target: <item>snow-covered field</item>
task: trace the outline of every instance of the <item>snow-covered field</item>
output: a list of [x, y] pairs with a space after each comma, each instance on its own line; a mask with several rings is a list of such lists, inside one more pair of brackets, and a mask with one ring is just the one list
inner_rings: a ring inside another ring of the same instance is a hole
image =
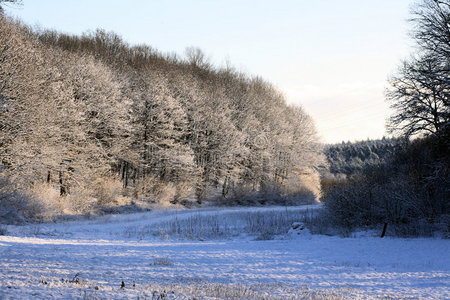
[[353, 298], [400, 297], [450, 299], [450, 241], [439, 239], [419, 239], [379, 238], [368, 233], [351, 238], [344, 238], [325, 236], [288, 234], [289, 224], [296, 220], [300, 221], [319, 207], [305, 206], [294, 208], [256, 208], [155, 211], [135, 214], [105, 216], [87, 220], [23, 226], [8, 226], [6, 235], [0, 237], [0, 299], [57, 298], [108, 299], [202, 299], [295, 299], [303, 297], [329, 299]]

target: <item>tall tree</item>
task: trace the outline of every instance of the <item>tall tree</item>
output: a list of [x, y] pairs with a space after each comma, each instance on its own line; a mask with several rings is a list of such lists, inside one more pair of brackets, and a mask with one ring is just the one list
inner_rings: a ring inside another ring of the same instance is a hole
[[442, 69], [442, 66], [435, 56], [427, 55], [404, 62], [400, 70], [400, 74], [392, 77], [389, 82], [391, 86], [387, 93], [387, 98], [391, 103], [391, 108], [395, 109], [395, 113], [390, 119], [390, 123], [389, 127], [391, 131], [399, 131], [407, 136], [412, 136], [418, 134], [425, 133], [433, 135], [439, 135], [443, 133], [444, 128], [449, 125], [450, 117], [450, 79], [449, 72]]
[[3, 174], [7, 173], [10, 177], [28, 185], [39, 177], [52, 163], [51, 156], [57, 151], [58, 145], [53, 142], [59, 131], [53, 122], [57, 107], [53, 90], [56, 85], [54, 71], [47, 62], [42, 52], [42, 48], [24, 34], [20, 28], [0, 14], [0, 160], [0, 164], [5, 168]]
[[389, 80], [390, 86], [386, 93], [387, 98], [395, 112], [389, 121], [388, 126], [391, 132], [400, 132], [408, 136], [423, 134], [429, 134], [437, 136], [444, 136], [448, 135], [450, 120], [450, 0], [425, 0], [413, 9], [414, 16], [411, 20], [414, 26], [413, 36], [418, 46], [418, 52], [409, 60], [405, 61], [396, 74]]

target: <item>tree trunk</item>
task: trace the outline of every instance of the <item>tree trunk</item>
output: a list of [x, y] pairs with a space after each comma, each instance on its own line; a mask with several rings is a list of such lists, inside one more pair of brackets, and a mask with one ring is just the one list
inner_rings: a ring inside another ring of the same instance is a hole
[[63, 173], [61, 170], [59, 173], [60, 195], [61, 196], [65, 196], [67, 193], [64, 177], [63, 179]]
[[379, 237], [383, 238], [385, 235], [387, 227], [387, 223], [384, 223], [384, 224], [381, 236]]

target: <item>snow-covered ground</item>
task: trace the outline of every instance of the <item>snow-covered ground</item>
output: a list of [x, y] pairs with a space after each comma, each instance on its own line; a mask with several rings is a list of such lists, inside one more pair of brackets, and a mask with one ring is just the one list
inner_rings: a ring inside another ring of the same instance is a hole
[[[253, 299], [294, 299], [304, 297], [333, 298], [366, 298], [383, 296], [446, 299], [450, 299], [450, 241], [441, 239], [419, 239], [379, 238], [367, 233], [354, 238], [345, 238], [315, 235], [286, 234], [289, 228], [284, 225], [319, 208], [314, 206], [292, 208], [256, 208], [155, 211], [136, 214], [105, 216], [89, 220], [22, 226], [8, 226], [6, 235], [0, 237], [0, 299], [57, 298], [118, 299], [122, 298], [141, 299], [192, 299], [240, 298]], [[256, 234], [260, 225], [262, 235]]]

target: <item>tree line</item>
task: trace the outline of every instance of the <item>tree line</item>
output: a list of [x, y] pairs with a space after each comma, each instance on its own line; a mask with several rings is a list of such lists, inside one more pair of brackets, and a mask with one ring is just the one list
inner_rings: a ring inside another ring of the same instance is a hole
[[392, 155], [401, 149], [405, 142], [403, 139], [397, 138], [384, 138], [377, 140], [370, 140], [354, 142], [343, 142], [338, 144], [326, 145], [324, 148], [324, 152], [329, 167], [322, 173], [323, 177], [330, 176], [328, 175], [349, 177], [362, 170], [368, 166], [383, 163], [390, 159]]
[[154, 202], [190, 205], [203, 202], [262, 203], [270, 199], [280, 202], [313, 199], [320, 193], [318, 166], [324, 162], [313, 122], [301, 107], [287, 105], [282, 93], [263, 79], [238, 72], [231, 67], [215, 68], [198, 48], [189, 48], [184, 59], [174, 55], [163, 54], [147, 45], [128, 45], [118, 34], [98, 30], [78, 36], [47, 30], [35, 30], [0, 13], [0, 156], [3, 200], [9, 197], [11, 188], [29, 195], [36, 186], [43, 186], [58, 191], [60, 200], [67, 197], [81, 211], [87, 211], [98, 205], [110, 204], [117, 200], [117, 196]]

